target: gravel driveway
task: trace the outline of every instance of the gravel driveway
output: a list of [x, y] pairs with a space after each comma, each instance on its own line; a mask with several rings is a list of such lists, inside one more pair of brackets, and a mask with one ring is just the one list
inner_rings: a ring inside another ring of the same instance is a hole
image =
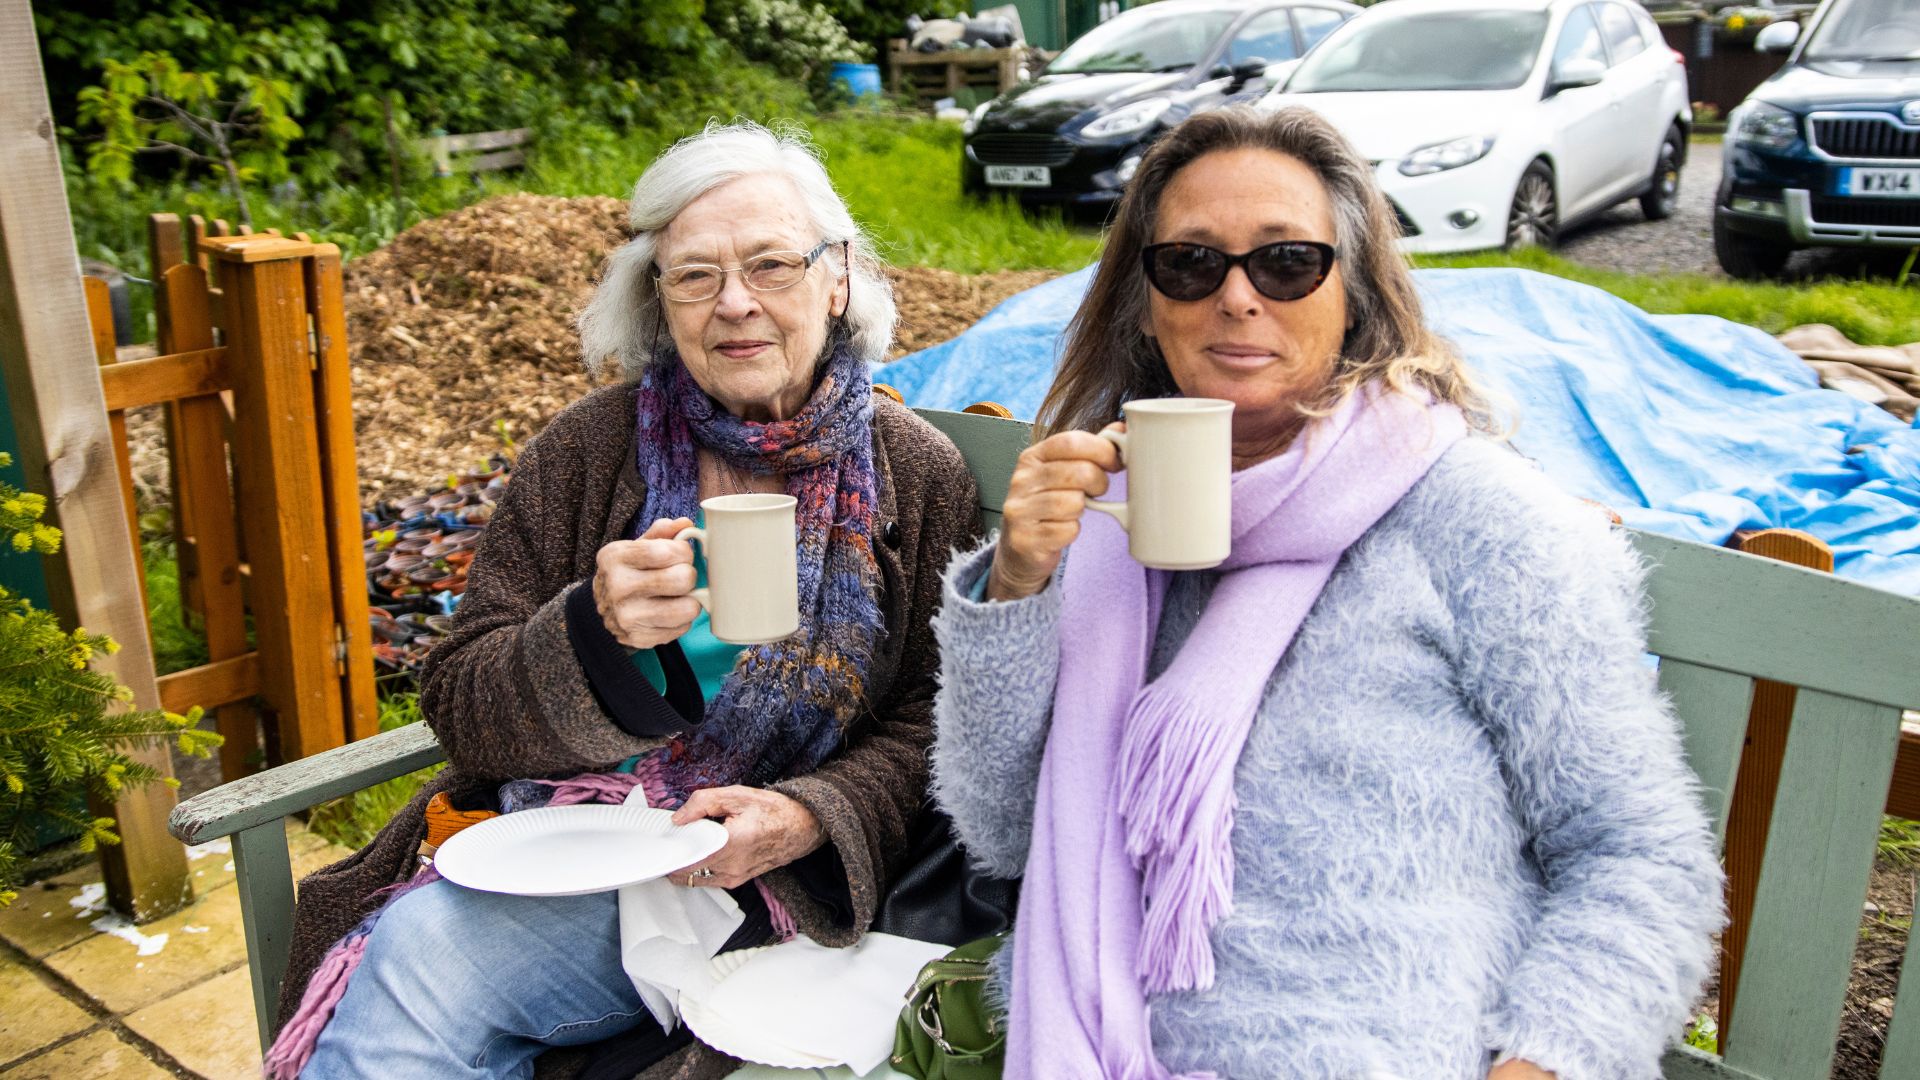
[[1636, 201], [1622, 203], [1568, 232], [1561, 240], [1558, 253], [1572, 260], [1594, 266], [1630, 272], [1690, 272], [1721, 273], [1714, 256], [1711, 233], [1713, 203], [1721, 172], [1721, 145], [1698, 142], [1690, 147], [1687, 163], [1682, 168], [1678, 209], [1667, 221], [1647, 222]]
[[[1724, 277], [1712, 250], [1712, 209], [1721, 174], [1722, 146], [1717, 143], [1694, 143], [1682, 172], [1678, 209], [1668, 220], [1647, 222], [1636, 201], [1622, 203], [1564, 234], [1556, 253], [1583, 264], [1627, 272], [1695, 272]], [[1786, 266], [1785, 280], [1798, 281], [1829, 276], [1889, 279], [1897, 275], [1905, 252], [1882, 250], [1817, 249], [1795, 253]]]

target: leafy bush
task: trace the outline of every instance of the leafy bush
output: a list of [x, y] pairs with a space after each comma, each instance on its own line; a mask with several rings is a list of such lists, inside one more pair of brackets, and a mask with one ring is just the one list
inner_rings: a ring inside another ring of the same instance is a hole
[[[118, 651], [114, 641], [81, 628], [64, 632], [53, 615], [0, 588], [0, 907], [15, 899], [19, 853], [31, 847], [38, 831], [49, 825], [77, 834], [81, 850], [118, 842], [112, 817], [96, 817], [76, 805], [86, 793], [108, 801], [124, 790], [162, 779], [158, 771], [127, 756], [126, 747], [171, 736], [182, 751], [204, 757], [222, 742], [219, 735], [197, 730], [199, 708], [186, 715], [123, 708], [132, 692], [89, 664], [95, 655]], [[0, 535], [16, 553], [57, 551], [61, 534], [39, 520], [45, 508], [44, 498], [0, 482]], [[0, 453], [0, 468], [12, 458]]]

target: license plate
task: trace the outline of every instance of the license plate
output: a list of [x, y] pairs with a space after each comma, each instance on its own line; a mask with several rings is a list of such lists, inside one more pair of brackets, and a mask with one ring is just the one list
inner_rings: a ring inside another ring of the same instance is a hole
[[998, 186], [1025, 187], [1046, 187], [1051, 185], [1050, 167], [1044, 166], [987, 165], [984, 178], [988, 184]]
[[1839, 195], [1920, 198], [1920, 169], [1884, 169], [1850, 168], [1842, 172]]

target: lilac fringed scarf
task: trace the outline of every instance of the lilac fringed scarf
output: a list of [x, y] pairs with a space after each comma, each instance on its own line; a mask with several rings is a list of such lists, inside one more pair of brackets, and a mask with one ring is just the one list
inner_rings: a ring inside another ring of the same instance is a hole
[[1215, 975], [1209, 932], [1230, 910], [1233, 887], [1233, 774], [1267, 683], [1345, 550], [1392, 508], [1467, 429], [1458, 410], [1369, 386], [1307, 429], [1285, 454], [1233, 475], [1232, 550], [1204, 614], [1166, 671], [1149, 685], [1145, 677], [1169, 575], [1135, 564], [1119, 526], [1090, 515], [1066, 565], [1058, 684], [1036, 799], [1034, 830], [1020, 902], [1014, 961], [1007, 1080], [1100, 1076], [1112, 1080], [1169, 1080], [1152, 1047], [1147, 1000], [1167, 992], [1209, 988]]
[[846, 727], [863, 707], [865, 682], [882, 622], [873, 529], [878, 487], [872, 444], [872, 382], [866, 363], [844, 345], [833, 351], [807, 403], [790, 419], [760, 424], [734, 417], [703, 392], [678, 358], [667, 356], [648, 368], [637, 391], [638, 467], [648, 489], [635, 536], [657, 520], [696, 516], [699, 503], [696, 448], [704, 448], [738, 469], [759, 474], [785, 473], [787, 493], [796, 498], [800, 623], [799, 632], [779, 642], [744, 648], [697, 731], [659, 752], [668, 792], [680, 800], [699, 788], [743, 783], [764, 784], [813, 771], [839, 746]]

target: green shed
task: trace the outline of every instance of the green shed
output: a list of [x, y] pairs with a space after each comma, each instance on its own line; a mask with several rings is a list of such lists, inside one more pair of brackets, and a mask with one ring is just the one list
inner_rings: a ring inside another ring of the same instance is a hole
[[[1059, 50], [1094, 26], [1122, 10], [1140, 5], [1145, 0], [1009, 0], [1020, 14], [1022, 26], [1029, 44], [1052, 51]], [[974, 10], [1003, 6], [1008, 0], [974, 0]]]

